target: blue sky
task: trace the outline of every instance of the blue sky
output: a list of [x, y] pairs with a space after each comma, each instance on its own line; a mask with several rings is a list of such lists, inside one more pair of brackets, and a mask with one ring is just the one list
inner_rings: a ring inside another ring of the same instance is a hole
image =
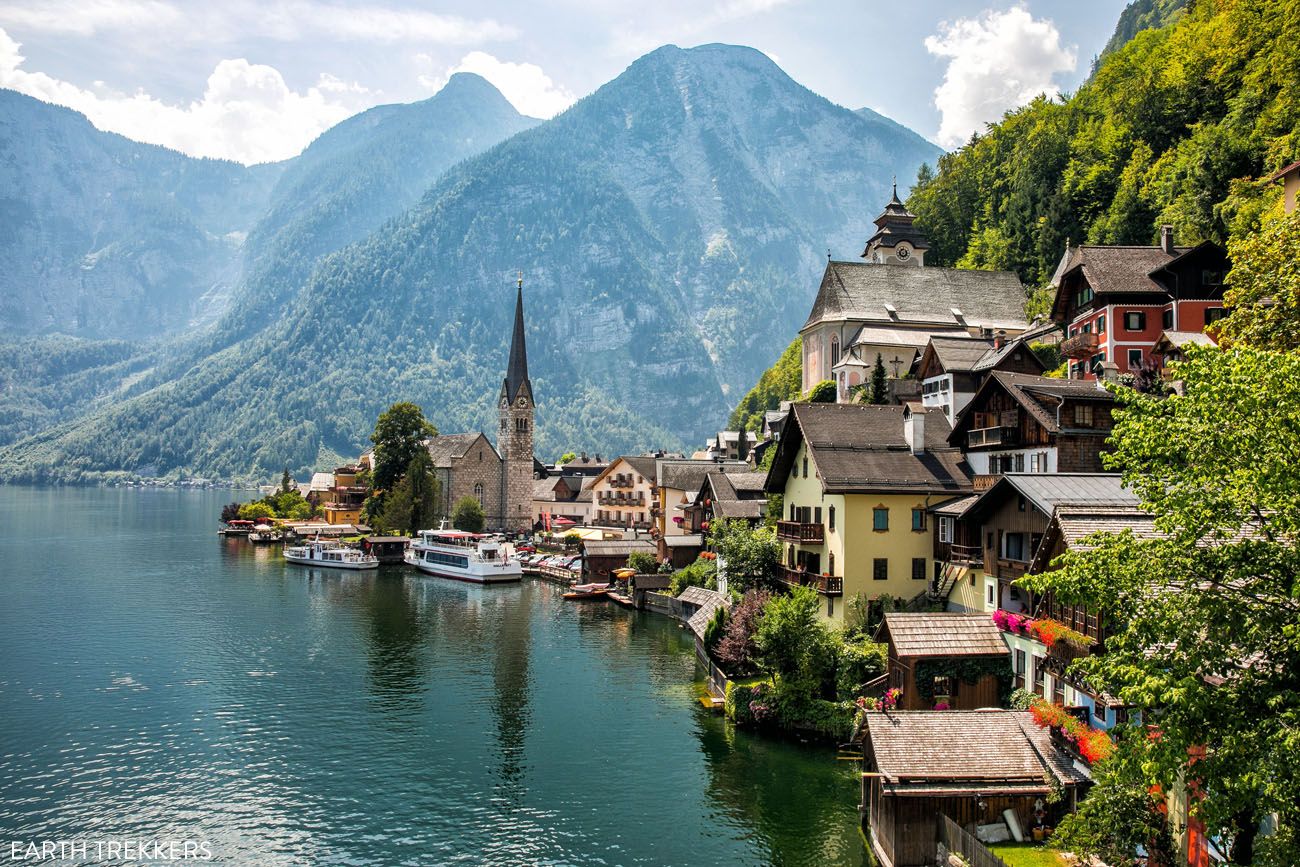
[[377, 103], [414, 101], [435, 93], [453, 70], [475, 71], [492, 81], [525, 113], [547, 118], [617, 75], [636, 58], [662, 44], [695, 45], [714, 41], [750, 45], [767, 53], [798, 81], [843, 106], [875, 108], [944, 146], [953, 147], [985, 122], [1041, 92], [1076, 88], [1112, 31], [1126, 0], [983, 2], [959, 0], [721, 0], [707, 5], [687, 0], [564, 0], [528, 3], [456, 0], [446, 2], [299, 0], [0, 0], [0, 85], [81, 110], [102, 128], [196, 154], [257, 162], [290, 157], [333, 123]]

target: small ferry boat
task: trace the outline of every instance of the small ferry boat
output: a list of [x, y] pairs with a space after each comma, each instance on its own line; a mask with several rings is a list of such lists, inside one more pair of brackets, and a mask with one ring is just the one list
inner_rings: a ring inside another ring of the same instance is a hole
[[583, 585], [575, 585], [571, 587], [570, 591], [562, 594], [562, 598], [566, 600], [581, 600], [603, 598], [609, 593], [611, 588], [606, 584], [591, 583]]
[[498, 536], [444, 529], [419, 531], [418, 539], [409, 546], [405, 556], [406, 563], [432, 575], [475, 583], [519, 582], [522, 578], [523, 570], [511, 546]]
[[301, 545], [284, 547], [283, 555], [286, 561], [298, 564], [334, 568], [358, 570], [379, 568], [378, 558], [353, 548], [345, 547], [334, 541], [314, 540]]
[[270, 525], [262, 524], [257, 524], [248, 535], [249, 541], [253, 543], [275, 543], [283, 540], [283, 534], [279, 529]]

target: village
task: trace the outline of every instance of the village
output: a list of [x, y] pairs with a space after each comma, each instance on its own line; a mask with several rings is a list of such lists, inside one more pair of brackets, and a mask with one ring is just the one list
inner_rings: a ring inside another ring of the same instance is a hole
[[[1018, 859], [1087, 801], [1093, 765], [1114, 753], [1113, 733], [1141, 721], [1144, 710], [1093, 686], [1075, 663], [1105, 651], [1108, 619], [1085, 604], [1070, 604], [1033, 582], [1104, 533], [1160, 538], [1155, 518], [1106, 461], [1120, 388], [1161, 396], [1183, 388], [1166, 370], [1192, 347], [1214, 347], [1231, 263], [1226, 248], [1211, 242], [1181, 247], [1167, 226], [1152, 247], [1068, 245], [1052, 278], [1050, 315], [1026, 321], [1026, 289], [1013, 273], [926, 265], [927, 238], [896, 193], [878, 217], [859, 262], [829, 260], [800, 337], [802, 396], [767, 409], [757, 430], [721, 430], [694, 452], [608, 456], [570, 452], [551, 465], [533, 455], [535, 396], [528, 375], [523, 283], [520, 279], [496, 444], [483, 432], [442, 434], [419, 440], [433, 483], [423, 521], [453, 522], [457, 532], [504, 534], [524, 573], [562, 584], [586, 604], [611, 602], [676, 618], [693, 634], [706, 689], [701, 703], [743, 726], [819, 740], [862, 765], [859, 808], [868, 847], [882, 865], [1069, 863]], [[291, 486], [307, 512], [279, 522], [274, 514], [229, 512], [227, 531], [355, 539], [379, 560], [401, 562], [413, 527], [371, 527], [377, 456], [372, 448], [351, 464]], [[1206, 865], [1215, 844], [1193, 812], [1194, 783], [1185, 781], [1161, 794], [1167, 864]], [[1283, 182], [1293, 210], [1300, 162], [1267, 180]], [[291, 490], [287, 476], [267, 497]]]

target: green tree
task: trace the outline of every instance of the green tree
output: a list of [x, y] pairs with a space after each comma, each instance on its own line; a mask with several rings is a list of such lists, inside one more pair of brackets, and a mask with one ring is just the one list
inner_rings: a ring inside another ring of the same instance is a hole
[[379, 416], [373, 433], [370, 439], [375, 448], [372, 475], [372, 484], [377, 491], [386, 492], [394, 486], [419, 451], [424, 450], [424, 441], [437, 435], [437, 429], [425, 419], [419, 406], [407, 401], [393, 404]]
[[733, 430], [759, 431], [766, 411], [778, 409], [782, 401], [793, 401], [799, 399], [801, 393], [802, 373], [802, 338], [795, 338], [771, 367], [761, 375], [755, 386], [743, 397], [730, 417], [728, 427]]
[[452, 519], [453, 526], [457, 529], [466, 532], [478, 533], [483, 532], [486, 522], [482, 506], [477, 499], [471, 496], [466, 496], [458, 500], [453, 508]]
[[282, 474], [280, 488], [281, 493], [286, 493], [290, 491], [296, 489], [292, 478], [287, 467], [285, 467]]
[[[1300, 353], [1240, 348], [1191, 347], [1172, 373], [1185, 382], [1185, 394], [1161, 398], [1118, 387], [1113, 455], [1107, 459], [1154, 517], [1157, 534], [1100, 534], [1063, 556], [1058, 570], [1025, 579], [1027, 586], [1099, 612], [1108, 624], [1106, 652], [1074, 663], [1077, 672], [1093, 685], [1138, 708], [1159, 730], [1143, 758], [1140, 785], [1170, 791], [1185, 774], [1202, 794], [1192, 807], [1230, 849], [1234, 864], [1288, 864], [1285, 847], [1296, 843], [1300, 819], [1300, 609], [1300, 546]], [[1276, 813], [1280, 833], [1257, 841], [1255, 831], [1261, 817]]]
[[882, 357], [878, 352], [872, 372], [869, 385], [869, 391], [867, 397], [867, 402], [874, 405], [884, 405], [888, 399], [888, 393], [887, 376]]
[[566, 452], [561, 456], [557, 462], [558, 465], [565, 465], [577, 459], [577, 454], [570, 452]]
[[264, 502], [271, 508], [277, 517], [290, 520], [303, 520], [310, 517], [313, 511], [311, 506], [303, 497], [296, 487], [292, 487], [288, 490], [282, 490], [265, 498]]
[[729, 588], [742, 593], [752, 588], [771, 587], [774, 583], [774, 573], [780, 558], [781, 546], [777, 541], [774, 530], [768, 527], [751, 528], [746, 521], [725, 518], [712, 522], [709, 531], [709, 542], [719, 559], [719, 563], [724, 565]]
[[815, 589], [807, 586], [795, 587], [789, 595], [775, 596], [769, 601], [764, 609], [754, 636], [755, 660], [762, 668], [775, 676], [792, 679], [808, 671], [821, 644], [825, 642], [827, 630], [818, 617], [819, 598]]
[[401, 479], [394, 487], [384, 502], [381, 524], [387, 531], [395, 531], [413, 535], [420, 530], [433, 527], [436, 518], [440, 487], [432, 461], [427, 450], [421, 449], [413, 457]]
[[1291, 214], [1268, 223], [1261, 231], [1229, 244], [1229, 251], [1233, 266], [1227, 278], [1228, 287], [1225, 298], [1231, 312], [1220, 324], [1222, 334], [1230, 341], [1269, 349], [1288, 350], [1300, 349], [1300, 209]]
[[641, 551], [636, 551], [629, 555], [627, 565], [639, 574], [654, 574], [658, 569], [658, 562], [655, 556], [649, 552]]
[[823, 380], [814, 385], [805, 396], [805, 400], [812, 403], [836, 403], [838, 393], [836, 383], [831, 380]]
[[274, 510], [270, 505], [263, 501], [254, 501], [241, 506], [239, 510], [239, 518], [245, 520], [251, 520], [255, 521], [260, 520], [271, 519], [276, 517]]

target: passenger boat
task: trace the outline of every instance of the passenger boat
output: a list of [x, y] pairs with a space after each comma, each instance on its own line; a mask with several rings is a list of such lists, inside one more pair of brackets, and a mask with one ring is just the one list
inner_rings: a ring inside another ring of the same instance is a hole
[[578, 585], [572, 586], [569, 592], [562, 594], [562, 598], [569, 600], [580, 600], [602, 598], [606, 596], [610, 591], [610, 587], [606, 584], [590, 583], [592, 584]]
[[521, 564], [515, 557], [512, 547], [499, 536], [471, 533], [454, 530], [440, 529], [420, 531], [417, 540], [412, 542], [405, 555], [406, 562], [423, 572], [441, 577], [481, 584], [521, 581], [523, 572]]
[[225, 526], [218, 530], [219, 534], [225, 536], [248, 536], [252, 531], [254, 526], [254, 522], [250, 520], [237, 519], [226, 522]]
[[359, 570], [379, 568], [378, 558], [353, 548], [345, 547], [334, 541], [313, 540], [301, 545], [285, 547], [283, 553], [285, 560], [296, 564], [343, 569]]
[[279, 529], [269, 525], [263, 524], [257, 524], [248, 535], [249, 541], [253, 543], [273, 543], [282, 541], [283, 535]]

